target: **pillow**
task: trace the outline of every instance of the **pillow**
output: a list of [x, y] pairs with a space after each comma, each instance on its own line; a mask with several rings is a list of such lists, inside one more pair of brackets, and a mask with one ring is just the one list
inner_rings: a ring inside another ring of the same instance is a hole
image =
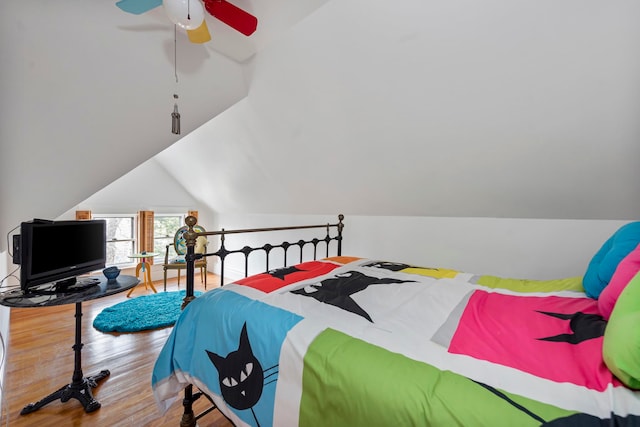
[[612, 373], [624, 384], [633, 389], [640, 389], [640, 330], [638, 326], [640, 322], [640, 273], [637, 273], [622, 292], [615, 305], [604, 333], [603, 352], [604, 362]]
[[620, 261], [635, 248], [640, 244], [640, 222], [633, 222], [623, 226], [612, 235], [603, 245], [594, 256], [590, 262], [583, 278], [583, 286], [587, 295], [593, 298], [598, 298], [601, 293], [611, 279]]
[[640, 269], [640, 244], [635, 249], [630, 252], [618, 265], [609, 283], [600, 294], [598, 300], [598, 306], [601, 314], [605, 319], [609, 319], [615, 304], [621, 293], [629, 282], [636, 274]]

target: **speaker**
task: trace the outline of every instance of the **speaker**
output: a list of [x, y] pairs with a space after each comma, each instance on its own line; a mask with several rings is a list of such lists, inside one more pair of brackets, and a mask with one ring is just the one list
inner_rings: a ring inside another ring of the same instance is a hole
[[13, 259], [13, 264], [21, 265], [21, 254], [20, 235], [13, 235], [13, 251], [12, 255]]

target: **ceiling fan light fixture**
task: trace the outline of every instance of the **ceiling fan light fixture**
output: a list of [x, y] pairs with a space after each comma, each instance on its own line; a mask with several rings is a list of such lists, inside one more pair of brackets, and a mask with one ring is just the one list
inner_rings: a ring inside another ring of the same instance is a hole
[[208, 14], [246, 36], [250, 36], [256, 31], [258, 22], [257, 18], [246, 11], [237, 7], [225, 0], [203, 0], [204, 7], [200, 0], [120, 0], [115, 4], [123, 11], [134, 14], [141, 14], [162, 5], [168, 18], [176, 25], [186, 30], [192, 43], [204, 43], [211, 40], [204, 16], [206, 8]]
[[204, 9], [200, 1], [201, 0], [163, 0], [162, 4], [166, 14], [170, 20], [170, 21], [186, 30], [194, 30], [200, 27], [204, 20]]

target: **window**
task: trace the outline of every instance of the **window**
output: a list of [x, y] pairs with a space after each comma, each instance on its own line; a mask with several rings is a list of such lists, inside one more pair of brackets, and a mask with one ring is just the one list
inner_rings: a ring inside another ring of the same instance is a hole
[[[175, 234], [179, 228], [185, 224], [184, 222], [185, 216], [181, 214], [155, 214], [154, 219], [154, 252], [161, 254], [156, 257], [156, 262], [164, 262], [164, 257], [166, 250], [166, 246], [173, 243]], [[174, 247], [170, 245], [169, 252], [169, 259], [177, 256]]]
[[136, 216], [132, 214], [124, 214], [122, 215], [95, 215], [93, 219], [101, 219], [106, 221], [106, 229], [107, 237], [106, 250], [107, 254], [106, 263], [107, 266], [114, 265], [120, 266], [134, 263], [129, 256], [136, 252]]

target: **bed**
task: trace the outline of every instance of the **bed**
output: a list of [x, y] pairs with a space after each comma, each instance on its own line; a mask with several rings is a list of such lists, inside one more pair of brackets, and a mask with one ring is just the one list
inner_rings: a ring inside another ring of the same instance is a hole
[[[504, 278], [392, 261], [343, 256], [341, 252], [343, 217], [334, 226], [339, 234], [321, 239], [313, 239], [327, 244], [338, 242], [337, 255], [329, 255], [313, 260], [298, 262], [241, 279], [189, 300], [155, 363], [151, 385], [159, 408], [167, 409], [184, 389], [185, 414], [182, 425], [196, 425], [191, 405], [194, 396], [206, 396], [235, 426], [503, 426], [640, 426], [640, 310], [640, 223], [631, 223], [618, 230], [595, 254], [584, 276], [543, 281]], [[193, 295], [193, 242], [199, 234], [192, 231], [185, 233], [187, 241], [187, 284]], [[222, 254], [229, 254], [222, 239]]]

